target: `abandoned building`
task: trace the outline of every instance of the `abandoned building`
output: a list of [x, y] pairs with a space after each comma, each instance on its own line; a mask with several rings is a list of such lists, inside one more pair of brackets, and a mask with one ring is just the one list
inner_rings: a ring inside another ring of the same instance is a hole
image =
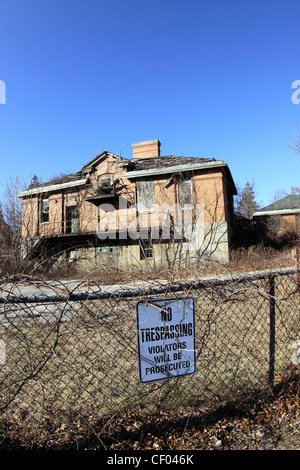
[[256, 235], [257, 239], [257, 243], [272, 244], [282, 241], [286, 242], [293, 239], [296, 236], [299, 240], [300, 226], [300, 195], [291, 194], [257, 211], [253, 215], [253, 219], [255, 226]]
[[80, 171], [40, 184], [33, 184], [19, 194], [22, 199], [22, 247], [23, 257], [51, 257], [58, 262], [62, 260], [92, 269], [102, 265], [118, 268], [136, 266], [153, 269], [178, 264], [188, 264], [204, 259], [213, 258], [224, 262], [228, 261], [233, 225], [233, 196], [237, 193], [230, 170], [224, 161], [206, 158], [175, 156], [161, 156], [159, 139], [132, 144], [133, 156], [129, 159], [104, 151], [82, 167]]

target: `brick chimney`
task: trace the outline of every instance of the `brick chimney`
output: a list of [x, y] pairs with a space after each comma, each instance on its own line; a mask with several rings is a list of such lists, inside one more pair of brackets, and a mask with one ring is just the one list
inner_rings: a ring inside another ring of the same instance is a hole
[[132, 144], [133, 152], [133, 158], [136, 159], [144, 158], [159, 157], [160, 155], [160, 145], [161, 145], [160, 141], [156, 139], [157, 140], [151, 140]]

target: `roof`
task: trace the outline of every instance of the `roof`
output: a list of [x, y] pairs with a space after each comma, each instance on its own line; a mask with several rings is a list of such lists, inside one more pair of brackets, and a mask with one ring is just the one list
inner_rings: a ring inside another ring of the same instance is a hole
[[98, 155], [89, 162], [82, 167], [81, 172], [87, 173], [85, 172], [87, 172], [99, 163], [100, 161], [104, 160], [107, 156], [113, 157], [120, 161], [125, 160], [127, 160], [126, 159], [120, 156], [118, 156], [112, 153], [107, 151], [103, 151], [102, 153]]
[[21, 192], [17, 197], [22, 197], [30, 195], [42, 193], [64, 189], [64, 188], [80, 186], [86, 184], [88, 175], [94, 166], [107, 157], [110, 156], [123, 160], [124, 159], [106, 151], [104, 151], [98, 155], [85, 165], [78, 172], [59, 176], [52, 179], [47, 182], [38, 184], [30, 185], [28, 189]]
[[115, 155], [109, 152], [105, 151], [98, 155], [85, 165], [82, 168], [79, 172], [60, 176], [45, 183], [32, 185], [26, 190], [21, 192], [17, 197], [23, 197], [35, 194], [43, 193], [60, 190], [66, 188], [84, 185], [88, 182], [88, 177], [94, 166], [109, 156], [116, 158], [121, 165], [126, 169], [124, 176], [129, 179], [155, 175], [168, 174], [198, 170], [204, 170], [218, 167], [224, 169], [228, 182], [232, 186], [234, 195], [236, 192], [236, 188], [230, 171], [227, 165], [224, 161], [211, 158], [189, 157], [171, 155], [155, 157], [135, 159], [126, 159]]
[[178, 156], [171, 155], [169, 156], [165, 156], [145, 158], [135, 159], [128, 160], [126, 164], [128, 171], [136, 171], [150, 169], [171, 167], [184, 164], [188, 164], [209, 162], [216, 161], [215, 159], [205, 158], [190, 157]]
[[274, 215], [300, 213], [300, 195], [289, 195], [261, 209], [253, 214], [253, 217], [257, 216]]
[[235, 185], [230, 171], [227, 165], [224, 161], [211, 158], [189, 157], [169, 155], [171, 156], [165, 156], [145, 158], [128, 160], [124, 165], [127, 170], [124, 175], [128, 179], [172, 173], [178, 172], [200, 170], [221, 167], [225, 170], [228, 180], [231, 184], [235, 194], [236, 192]]

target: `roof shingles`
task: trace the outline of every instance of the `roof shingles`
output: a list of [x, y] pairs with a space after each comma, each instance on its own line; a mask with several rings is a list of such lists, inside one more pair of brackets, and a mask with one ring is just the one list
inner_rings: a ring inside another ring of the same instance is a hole
[[293, 210], [300, 209], [300, 195], [289, 195], [263, 208], [256, 212], [263, 212], [276, 211], [280, 210], [280, 211], [284, 210], [288, 211], [289, 210]]

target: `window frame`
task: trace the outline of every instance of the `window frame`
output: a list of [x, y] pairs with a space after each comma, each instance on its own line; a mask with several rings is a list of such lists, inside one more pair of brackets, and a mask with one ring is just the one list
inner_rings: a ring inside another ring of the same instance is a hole
[[[41, 200], [40, 213], [40, 220], [41, 224], [51, 223], [50, 222], [49, 199], [48, 195], [47, 197], [42, 196]], [[45, 202], [46, 204], [46, 211], [45, 208]]]
[[136, 193], [137, 209], [138, 213], [143, 214], [155, 213], [155, 199], [154, 180], [151, 178], [144, 178], [136, 181]]
[[[70, 204], [72, 205], [67, 205], [65, 211], [65, 232], [66, 234], [73, 233], [78, 233], [79, 231], [79, 215], [78, 206], [75, 204]], [[73, 231], [72, 228], [72, 220], [77, 220], [77, 230]], [[77, 213], [77, 217], [69, 217], [69, 211], [71, 216], [71, 212], [75, 210]]]
[[[185, 206], [192, 206], [193, 204], [193, 188], [191, 176], [187, 176], [189, 177], [180, 177], [177, 182], [178, 203], [180, 208], [180, 209], [184, 209]], [[181, 188], [185, 187], [183, 186], [188, 186], [189, 188], [189, 192], [188, 196], [189, 202], [185, 201], [184, 198], [186, 198], [187, 194]]]
[[140, 260], [154, 259], [154, 251], [153, 244], [151, 239], [142, 239], [141, 237], [140, 242]]

